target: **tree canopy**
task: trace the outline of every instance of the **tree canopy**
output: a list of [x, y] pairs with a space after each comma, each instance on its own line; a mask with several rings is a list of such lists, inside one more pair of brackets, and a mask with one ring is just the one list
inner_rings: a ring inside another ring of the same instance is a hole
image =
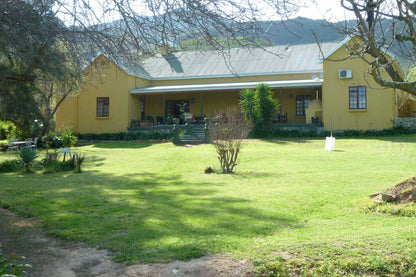
[[41, 118], [45, 125], [44, 132], [48, 131], [53, 116], [62, 100], [76, 89], [80, 82], [80, 73], [84, 65], [99, 53], [104, 53], [111, 58], [125, 57], [132, 61], [137, 61], [146, 55], [157, 53], [161, 49], [170, 50], [184, 40], [199, 41], [201, 47], [224, 51], [231, 46], [243, 46], [262, 37], [263, 29], [257, 23], [259, 18], [265, 19], [264, 7], [272, 6], [283, 19], [296, 9], [295, 0], [276, 1], [264, 0], [180, 0], [148, 0], [144, 1], [122, 0], [106, 0], [100, 1], [80, 0], [3, 0], [0, 3], [0, 81], [1, 85], [0, 98], [2, 118], [11, 120], [21, 128], [29, 132], [30, 121], [36, 118]]
[[[147, 55], [156, 53], [162, 50], [169, 51], [180, 48], [180, 43], [184, 41], [194, 41], [197, 48], [221, 50], [225, 59], [230, 47], [252, 46], [259, 43], [263, 45], [267, 26], [264, 22], [272, 16], [279, 19], [287, 19], [297, 11], [303, 1], [293, 0], [274, 1], [268, 0], [146, 0], [139, 1], [127, 0], [0, 0], [0, 101], [2, 117], [13, 121], [21, 128], [29, 129], [31, 119], [40, 118], [47, 123], [44, 131], [47, 132], [52, 118], [62, 100], [80, 85], [80, 73], [84, 65], [99, 53], [104, 53], [109, 57], [114, 59], [127, 58], [131, 61], [138, 61]], [[362, 39], [363, 43], [359, 49], [351, 49], [352, 54], [361, 57], [369, 66], [369, 72], [380, 85], [398, 88], [416, 95], [416, 82], [410, 81], [401, 73], [399, 67], [387, 56], [393, 49], [412, 66], [416, 60], [415, 4], [410, 1], [404, 0], [340, 0], [341, 5], [355, 14], [357, 20], [354, 28], [346, 27], [341, 30], [344, 34], [357, 35]], [[388, 78], [384, 78], [383, 72], [387, 72]]]
[[341, 5], [346, 9], [353, 12], [356, 18], [356, 26], [339, 28], [340, 31], [350, 36], [357, 35], [363, 42], [360, 46], [349, 49], [352, 55], [360, 57], [365, 62], [369, 65], [369, 73], [378, 84], [385, 87], [397, 88], [410, 93], [416, 96], [416, 82], [408, 79], [400, 66], [398, 66], [397, 59], [401, 61], [402, 65], [409, 66], [415, 66], [416, 60], [416, 6], [414, 1], [400, 0], [341, 0]]

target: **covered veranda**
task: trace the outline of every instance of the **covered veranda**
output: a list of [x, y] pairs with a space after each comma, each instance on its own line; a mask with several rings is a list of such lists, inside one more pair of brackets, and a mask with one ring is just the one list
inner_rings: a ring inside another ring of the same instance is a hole
[[[155, 124], [165, 124], [170, 123], [171, 118], [178, 117], [180, 113], [184, 111], [192, 114], [194, 123], [200, 122], [203, 118], [212, 116], [216, 113], [223, 111], [228, 107], [238, 105], [239, 96], [242, 89], [253, 89], [261, 82], [231, 82], [229, 83], [194, 84], [152, 86], [133, 89], [130, 92], [132, 96], [140, 98], [140, 126], [147, 126]], [[265, 83], [269, 85], [273, 92], [273, 97], [279, 101], [280, 105], [275, 119], [275, 123], [285, 123], [289, 124], [304, 123], [311, 123], [312, 117], [316, 117], [316, 113], [321, 107], [319, 104], [322, 97], [322, 79], [316, 78], [317, 79], [298, 80], [261, 81]], [[308, 114], [308, 104], [314, 102], [319, 102], [311, 113]]]

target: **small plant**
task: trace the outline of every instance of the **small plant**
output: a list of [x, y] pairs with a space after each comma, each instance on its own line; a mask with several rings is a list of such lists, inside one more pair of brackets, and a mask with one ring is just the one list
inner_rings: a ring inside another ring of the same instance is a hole
[[21, 163], [18, 161], [20, 160], [6, 160], [0, 163], [0, 172], [14, 172], [18, 170], [21, 166]]
[[75, 146], [76, 143], [78, 139], [73, 133], [73, 132], [71, 129], [67, 129], [61, 134], [61, 138], [63, 147], [71, 147]]
[[81, 173], [82, 171], [81, 167], [83, 162], [85, 158], [82, 154], [74, 154], [73, 159], [72, 159], [74, 163], [74, 168], [75, 166], [74, 171], [76, 173]]
[[166, 121], [166, 124], [169, 125], [173, 125], [173, 115], [172, 114], [168, 114]]
[[250, 131], [250, 126], [246, 121], [243, 114], [238, 110], [234, 108], [229, 108], [226, 113], [216, 115], [215, 118], [209, 126], [209, 131], [213, 146], [215, 147], [222, 170], [223, 173], [232, 173], [237, 165], [239, 154], [242, 147], [243, 141], [246, 138]]
[[62, 140], [56, 133], [52, 132], [51, 132], [43, 139], [46, 143], [46, 146], [53, 149], [61, 148], [63, 145]]
[[31, 172], [31, 168], [33, 165], [34, 160], [38, 157], [36, 150], [35, 150], [30, 147], [24, 147], [19, 150], [18, 154], [17, 154], [20, 161], [24, 168], [24, 172], [27, 173]]
[[177, 105], [180, 112], [180, 118], [183, 123], [185, 123], [185, 116], [189, 111], [188, 103], [187, 102], [183, 102], [178, 104]]
[[61, 138], [57, 136], [56, 136], [49, 142], [49, 146], [54, 149], [61, 148], [63, 145]]
[[[28, 268], [32, 267], [28, 264], [14, 264], [14, 260], [16, 260], [16, 258], [7, 258], [7, 257], [3, 255], [1, 248], [0, 247], [0, 276], [8, 277], [21, 276], [26, 273], [23, 268]], [[1, 247], [1, 243], [0, 246]]]

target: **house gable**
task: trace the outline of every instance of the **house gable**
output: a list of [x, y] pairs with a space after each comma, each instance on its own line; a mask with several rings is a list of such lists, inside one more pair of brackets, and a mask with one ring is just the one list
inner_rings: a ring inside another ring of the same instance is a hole
[[[84, 69], [82, 86], [81, 84], [78, 94], [70, 97], [62, 103], [57, 112], [56, 119], [56, 124], [58, 129], [69, 127], [73, 128], [75, 132], [84, 133], [92, 133], [115, 132], [125, 131], [131, 119], [138, 116], [137, 106], [139, 106], [139, 100], [133, 97], [129, 94], [129, 90], [138, 86], [145, 86], [149, 84], [147, 80], [128, 74], [115, 63], [103, 55], [99, 55], [93, 62]], [[108, 99], [109, 116], [97, 116], [97, 105], [98, 98], [103, 98]]]
[[[323, 122], [326, 129], [341, 130], [371, 130], [391, 128], [393, 125], [393, 119], [396, 113], [395, 96], [395, 90], [390, 88], [386, 88], [379, 86], [368, 72], [368, 66], [360, 57], [350, 57], [349, 47], [353, 47], [360, 42], [359, 38], [355, 37], [348, 40], [329, 55], [323, 62], [323, 97], [322, 101], [323, 105]], [[355, 97], [354, 90], [365, 87], [365, 102], [361, 103], [359, 107], [351, 106], [351, 102], [355, 105], [355, 101], [350, 99], [351, 96]], [[340, 70], [349, 70], [352, 74], [351, 78], [344, 78], [340, 77]]]

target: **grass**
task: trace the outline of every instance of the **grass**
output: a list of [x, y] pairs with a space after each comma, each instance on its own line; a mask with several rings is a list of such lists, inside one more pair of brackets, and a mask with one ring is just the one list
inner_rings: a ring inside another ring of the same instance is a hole
[[[67, 240], [81, 241], [113, 251], [117, 260], [129, 263], [167, 262], [223, 253], [230, 254], [236, 259], [245, 257], [254, 262], [265, 276], [278, 276], [288, 274], [324, 275], [339, 274], [414, 275], [416, 271], [416, 216], [398, 216], [369, 210], [368, 194], [381, 191], [414, 174], [416, 167], [416, 135], [381, 138], [337, 139], [335, 152], [324, 152], [324, 140], [249, 141], [245, 144], [236, 174], [203, 174], [204, 167], [211, 166], [220, 171], [214, 149], [209, 145], [186, 148], [167, 143], [160, 144], [127, 142], [103, 143], [76, 148], [86, 156], [82, 174], [62, 173], [25, 175], [18, 173], [0, 174], [0, 203], [24, 216], [36, 217], [41, 220], [51, 235]], [[14, 155], [6, 153], [0, 155], [0, 162]]]

